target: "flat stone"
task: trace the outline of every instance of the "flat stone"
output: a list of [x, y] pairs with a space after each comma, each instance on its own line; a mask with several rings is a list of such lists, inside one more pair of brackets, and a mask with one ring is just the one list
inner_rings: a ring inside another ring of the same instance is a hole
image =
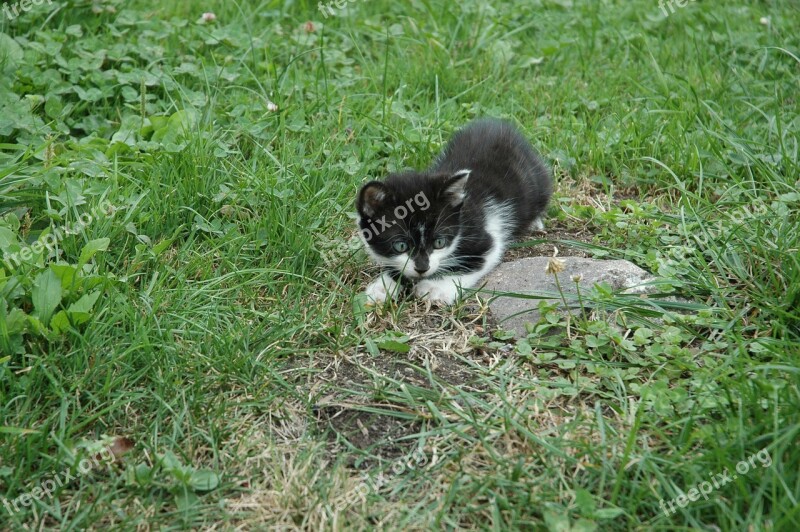
[[[653, 276], [629, 261], [623, 260], [605, 260], [567, 256], [558, 258], [564, 262], [565, 270], [557, 274], [564, 294], [577, 294], [576, 283], [571, 279], [575, 276], [583, 276], [579, 283], [581, 292], [585, 293], [597, 283], [606, 282], [615, 290], [628, 289], [628, 293], [645, 293], [648, 288], [640, 285], [653, 280]], [[487, 283], [481, 292], [510, 292], [534, 295], [547, 295], [558, 294], [558, 288], [553, 274], [544, 273], [550, 257], [528, 257], [501, 264], [483, 280]], [[525, 323], [536, 323], [541, 317], [538, 308], [541, 299], [525, 299], [507, 296], [499, 296], [490, 303], [490, 310], [503, 329], [516, 332], [517, 337], [523, 337], [527, 335]], [[547, 302], [561, 302], [560, 295]]]

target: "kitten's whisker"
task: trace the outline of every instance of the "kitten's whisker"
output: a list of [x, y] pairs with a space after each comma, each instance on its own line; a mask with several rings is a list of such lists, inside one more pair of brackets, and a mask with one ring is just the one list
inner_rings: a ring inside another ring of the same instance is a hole
[[437, 217], [436, 223], [434, 228], [438, 228], [441, 224], [450, 220], [450, 218], [455, 217], [459, 215], [459, 212], [450, 212], [447, 216], [443, 218], [441, 212]]

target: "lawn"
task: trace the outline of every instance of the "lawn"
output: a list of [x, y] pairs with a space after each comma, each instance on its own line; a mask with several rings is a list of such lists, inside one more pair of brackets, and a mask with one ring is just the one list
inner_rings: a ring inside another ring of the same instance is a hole
[[[800, 38], [797, 0], [723, 2], [635, 0], [410, 0], [192, 2], [131, 0], [8, 0], [0, 15], [0, 529], [227, 529], [758, 530], [800, 531]], [[556, 185], [544, 237], [534, 235], [509, 253], [627, 259], [658, 277], [657, 293], [633, 297], [600, 285], [582, 295], [583, 311], [571, 319], [543, 302], [541, 320], [516, 342], [487, 311], [488, 293], [470, 294], [452, 308], [430, 308], [413, 298], [372, 309], [360, 294], [377, 272], [354, 242], [354, 197], [360, 184], [399, 169], [426, 166], [457, 128], [482, 115], [514, 121], [553, 167]]]

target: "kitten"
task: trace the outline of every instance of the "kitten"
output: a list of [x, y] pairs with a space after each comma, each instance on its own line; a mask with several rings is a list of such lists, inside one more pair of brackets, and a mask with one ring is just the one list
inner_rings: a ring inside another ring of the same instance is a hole
[[373, 303], [380, 303], [399, 294], [401, 282], [412, 283], [414, 295], [436, 303], [451, 304], [457, 300], [460, 288], [472, 288], [500, 262], [510, 242], [526, 234], [530, 228], [543, 230], [542, 218], [552, 193], [552, 180], [550, 172], [526, 139], [510, 123], [494, 119], [483, 119], [473, 122], [457, 132], [430, 169], [422, 172], [410, 171], [390, 175], [383, 181], [371, 181], [362, 186], [356, 201], [360, 237], [370, 257], [383, 268], [382, 274], [367, 287], [366, 294]]

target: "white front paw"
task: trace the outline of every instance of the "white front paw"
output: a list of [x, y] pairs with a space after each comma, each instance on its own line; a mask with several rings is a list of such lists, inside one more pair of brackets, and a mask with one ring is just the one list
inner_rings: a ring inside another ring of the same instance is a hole
[[369, 284], [365, 292], [368, 300], [374, 304], [381, 304], [388, 299], [393, 299], [398, 291], [398, 284], [390, 276], [382, 275]]
[[453, 304], [458, 299], [458, 288], [452, 280], [426, 280], [418, 282], [415, 286], [414, 291], [416, 296], [434, 303], [449, 305]]

